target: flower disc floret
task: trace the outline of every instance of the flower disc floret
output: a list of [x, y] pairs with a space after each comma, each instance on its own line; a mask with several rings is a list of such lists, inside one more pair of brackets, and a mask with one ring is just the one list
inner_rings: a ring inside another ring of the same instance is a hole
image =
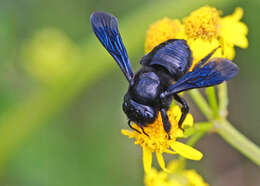
[[195, 11], [192, 12], [188, 17], [184, 19], [184, 26], [186, 34], [189, 39], [196, 39], [200, 38], [202, 39], [211, 40], [212, 38], [217, 36], [220, 30], [220, 13], [216, 8], [212, 8], [208, 6], [204, 6]]

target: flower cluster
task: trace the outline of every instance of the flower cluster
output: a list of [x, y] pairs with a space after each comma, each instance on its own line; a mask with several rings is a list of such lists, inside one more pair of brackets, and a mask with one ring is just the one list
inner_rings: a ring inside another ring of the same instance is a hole
[[236, 8], [233, 14], [221, 18], [221, 12], [214, 8], [208, 6], [204, 6], [192, 12], [188, 17], [184, 18], [182, 23], [178, 20], [172, 20], [168, 18], [164, 18], [158, 21], [151, 25], [147, 32], [147, 35], [145, 43], [145, 51], [146, 53], [150, 52], [153, 48], [162, 42], [171, 39], [186, 39], [193, 53], [193, 59], [194, 57], [193, 65], [204, 57], [214, 49], [220, 46], [220, 49], [216, 51], [213, 57], [223, 57], [232, 60], [235, 55], [235, 51], [234, 47], [237, 46], [243, 48], [247, 48], [248, 44], [247, 36], [248, 28], [244, 23], [240, 21], [243, 15], [243, 10], [240, 8]]
[[162, 171], [157, 171], [156, 169], [152, 168], [152, 169], [149, 173], [145, 175], [145, 177], [144, 181], [146, 186], [208, 186], [208, 185], [203, 179], [196, 171], [192, 169], [188, 170], [182, 169], [180, 161], [172, 161], [168, 164], [167, 168], [168, 172]]

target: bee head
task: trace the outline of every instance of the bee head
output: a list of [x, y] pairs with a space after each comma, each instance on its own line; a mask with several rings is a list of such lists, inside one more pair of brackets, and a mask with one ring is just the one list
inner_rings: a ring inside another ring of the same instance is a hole
[[152, 107], [138, 103], [132, 99], [130, 97], [127, 93], [124, 98], [123, 106], [123, 110], [127, 116], [129, 120], [130, 120], [140, 125], [144, 125], [145, 126], [146, 124], [154, 122], [156, 118], [158, 113], [156, 112], [155, 111]]

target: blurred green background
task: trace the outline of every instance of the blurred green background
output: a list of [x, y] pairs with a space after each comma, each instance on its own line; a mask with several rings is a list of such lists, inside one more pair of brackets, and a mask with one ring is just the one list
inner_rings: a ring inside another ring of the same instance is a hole
[[[235, 61], [240, 66], [240, 73], [229, 85], [230, 95], [229, 118], [236, 127], [260, 146], [260, 118], [258, 114], [260, 102], [259, 64], [260, 32], [259, 17], [260, 1], [204, 0], [170, 0], [164, 1], [146, 0], [142, 1], [136, 0], [121, 1], [111, 0], [76, 0], [72, 1], [50, 0], [0, 0], [0, 157], [0, 186], [122, 186], [143, 185], [143, 172], [140, 148], [133, 145], [132, 141], [121, 135], [120, 130], [127, 127], [127, 121], [121, 109], [123, 96], [127, 89], [127, 83], [119, 69], [94, 36], [90, 28], [89, 19], [90, 14], [95, 10], [111, 12], [119, 18], [120, 30], [135, 71], [139, 68], [139, 61], [144, 53], [143, 48], [146, 30], [152, 22], [162, 17], [181, 18], [188, 15], [190, 11], [204, 5], [212, 5], [223, 11], [224, 15], [231, 14], [238, 5], [244, 9], [244, 16], [243, 21], [249, 26], [249, 48], [245, 50], [237, 49]], [[253, 186], [260, 185], [260, 169], [223, 141], [219, 136], [213, 134], [205, 137], [198, 143], [197, 148], [205, 154], [201, 162], [189, 162], [187, 166], [197, 168], [208, 183], [215, 186]], [[191, 111], [197, 122], [204, 119], [190, 99]]]

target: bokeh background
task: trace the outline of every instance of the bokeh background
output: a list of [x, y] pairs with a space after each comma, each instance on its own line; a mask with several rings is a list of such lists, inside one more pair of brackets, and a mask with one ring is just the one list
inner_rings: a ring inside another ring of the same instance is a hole
[[[238, 5], [244, 9], [244, 16], [243, 21], [249, 26], [249, 49], [237, 49], [235, 61], [240, 66], [240, 74], [229, 85], [230, 95], [229, 118], [236, 127], [260, 146], [260, 118], [259, 114], [260, 96], [260, 51], [260, 30], [259, 17], [260, 1], [204, 0], [166, 0], [162, 1], [148, 0], [130, 0], [126, 1], [108, 0], [21, 0], [0, 0], [0, 186], [122, 186], [143, 185], [143, 172], [140, 148], [133, 145], [132, 141], [121, 135], [120, 130], [127, 127], [127, 121], [121, 109], [123, 96], [127, 89], [127, 83], [119, 69], [94, 36], [90, 28], [89, 19], [90, 14], [96, 10], [108, 11], [114, 14], [119, 18], [120, 30], [135, 71], [140, 67], [139, 61], [144, 53], [144, 47], [145, 32], [149, 25], [156, 20], [165, 16], [172, 18], [181, 18], [188, 15], [191, 11], [203, 5], [210, 5], [215, 6], [223, 11], [223, 15], [231, 14]], [[205, 154], [201, 162], [189, 162], [188, 167], [197, 168], [207, 182], [214, 186], [255, 186], [260, 185], [260, 168], [241, 155], [227, 144], [216, 133], [204, 137], [196, 146]], [[190, 99], [191, 111], [197, 122], [204, 119]]]

